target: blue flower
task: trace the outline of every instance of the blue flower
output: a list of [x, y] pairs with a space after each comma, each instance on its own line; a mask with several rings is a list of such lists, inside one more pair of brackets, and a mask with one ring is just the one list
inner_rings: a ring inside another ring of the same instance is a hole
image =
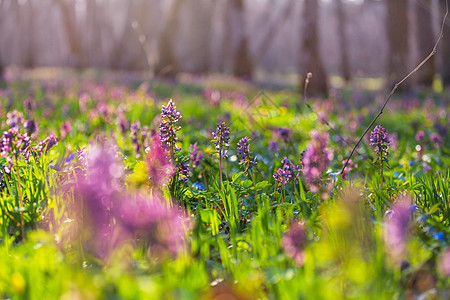
[[199, 191], [205, 191], [206, 189], [204, 184], [202, 183], [196, 182], [192, 184], [192, 187]]

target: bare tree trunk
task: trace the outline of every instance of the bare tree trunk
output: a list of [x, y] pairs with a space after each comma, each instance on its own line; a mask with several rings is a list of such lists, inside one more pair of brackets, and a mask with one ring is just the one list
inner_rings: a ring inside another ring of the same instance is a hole
[[74, 1], [58, 0], [53, 0], [59, 7], [61, 11], [63, 23], [69, 44], [70, 51], [74, 55], [76, 60], [75, 65], [77, 67], [85, 67], [86, 63], [84, 55], [80, 36], [78, 34], [76, 28], [76, 23], [74, 11]]
[[[4, 71], [4, 67], [2, 54], [1, 47], [0, 48], [0, 83], [5, 80], [3, 75]], [[2, 28], [4, 21], [4, 1], [0, 1], [0, 29]]]
[[[418, 0], [415, 3], [417, 22], [418, 26], [417, 27], [418, 45], [419, 55], [419, 59], [425, 58], [432, 50], [434, 46], [435, 40], [433, 31], [432, 16], [432, 2], [428, 0], [424, 1]], [[432, 85], [436, 69], [435, 66], [435, 57], [430, 60], [416, 73], [417, 83], [421, 85], [431, 86]]]
[[[295, 11], [294, 8], [297, 1], [295, 0], [290, 0], [286, 5], [283, 11], [280, 13], [280, 17], [275, 20], [277, 21], [272, 23], [274, 24], [269, 24], [269, 27], [264, 34], [264, 37], [261, 43], [258, 45], [257, 50], [253, 57], [253, 61], [257, 63], [258, 62], [263, 59], [265, 55], [268, 51], [278, 31], [284, 24], [288, 20], [290, 15]], [[271, 12], [271, 6], [266, 10]], [[268, 3], [269, 6], [273, 5], [272, 3]], [[269, 15], [264, 18], [268, 19]]]
[[[386, 27], [389, 47], [388, 64], [388, 77], [387, 81], [389, 86], [393, 86], [407, 74], [408, 70], [408, 53], [409, 55], [408, 46], [408, 0], [386, 0], [387, 10], [387, 16]], [[409, 84], [406, 82], [400, 86], [400, 89], [405, 90], [409, 89]]]
[[105, 24], [102, 24], [101, 10], [98, 6], [97, 0], [87, 0], [86, 3], [86, 58], [90, 66], [100, 67], [100, 63], [98, 59], [100, 55], [103, 55], [102, 34], [102, 26]]
[[251, 79], [253, 75], [253, 63], [251, 59], [249, 51], [248, 38], [246, 27], [245, 12], [243, 0], [230, 0], [227, 11], [227, 26], [231, 32], [232, 38], [231, 46], [232, 48], [233, 65], [232, 70], [233, 75], [240, 78]]
[[122, 29], [122, 32], [118, 39], [115, 41], [111, 55], [109, 59], [109, 63], [111, 68], [116, 69], [123, 67], [123, 60], [125, 51], [127, 46], [129, 46], [126, 39], [129, 38], [132, 20], [133, 20], [133, 7], [135, 3], [135, 0], [128, 0], [126, 15], [124, 26]]
[[[300, 30], [302, 43], [301, 50], [299, 54], [299, 74], [306, 74], [307, 72], [311, 72], [313, 76], [309, 82], [308, 88], [308, 92], [312, 94], [327, 94], [328, 90], [328, 86], [327, 77], [321, 60], [320, 53], [318, 29], [319, 11], [319, 0], [305, 0], [303, 8], [303, 22], [301, 30]], [[302, 89], [304, 82], [304, 77], [300, 81], [300, 88]]]
[[26, 16], [26, 23], [24, 29], [23, 35], [26, 44], [25, 49], [24, 66], [30, 68], [35, 67], [35, 58], [37, 50], [35, 46], [35, 34], [34, 30], [35, 26], [35, 13], [33, 5], [33, 0], [28, 0], [25, 8], [22, 8]]
[[164, 27], [159, 38], [158, 48], [158, 63], [156, 64], [155, 73], [162, 76], [173, 77], [178, 73], [178, 64], [176, 56], [174, 39], [176, 38], [176, 33], [178, 29], [179, 22], [178, 21], [179, 14], [184, 0], [174, 0], [170, 9], [164, 21]]
[[[442, 40], [442, 46], [441, 44], [442, 50], [442, 59], [441, 74], [443, 82], [445, 86], [450, 86], [450, 32], [448, 22], [444, 31], [444, 36]], [[445, 14], [446, 4], [446, 0], [440, 0], [440, 11]]]
[[338, 37], [339, 47], [341, 55], [341, 74], [345, 81], [348, 82], [351, 76], [350, 74], [350, 70], [348, 52], [348, 41], [346, 31], [346, 20], [345, 9], [344, 4], [342, 0], [335, 0], [338, 23], [337, 29], [338, 31]]

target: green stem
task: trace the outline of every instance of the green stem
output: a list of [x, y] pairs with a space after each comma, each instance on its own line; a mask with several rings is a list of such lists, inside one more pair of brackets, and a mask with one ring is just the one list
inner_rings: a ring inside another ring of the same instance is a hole
[[220, 186], [221, 190], [223, 190], [223, 186], [222, 173], [222, 156], [220, 152], [219, 153], [219, 170], [220, 182]]
[[257, 190], [255, 181], [253, 172], [249, 171], [250, 172], [253, 184], [255, 193], [255, 200], [256, 202], [257, 194]]
[[25, 241], [24, 222], [23, 213], [22, 209], [24, 208], [24, 206], [23, 201], [21, 193], [21, 183], [20, 176], [19, 167], [17, 163], [17, 156], [16, 158], [16, 169], [17, 183], [18, 193], [20, 208], [21, 225], [21, 229], [22, 241]]
[[381, 179], [380, 187], [381, 191], [380, 189], [381, 194], [383, 190], [383, 153], [384, 152], [380, 151], [380, 159], [381, 163], [380, 178], [381, 176], [380, 181]]

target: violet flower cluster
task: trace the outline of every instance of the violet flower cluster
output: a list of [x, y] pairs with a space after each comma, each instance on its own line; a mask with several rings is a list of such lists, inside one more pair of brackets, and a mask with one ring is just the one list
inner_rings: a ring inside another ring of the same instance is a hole
[[31, 137], [35, 135], [38, 129], [37, 123], [33, 120], [26, 120], [24, 124], [24, 130], [26, 135]]
[[166, 106], [162, 105], [161, 118], [161, 122], [159, 126], [160, 134], [160, 139], [164, 148], [172, 150], [178, 150], [176, 144], [178, 140], [176, 136], [176, 132], [181, 128], [175, 124], [183, 117], [177, 110], [171, 98]]
[[23, 125], [24, 120], [22, 112], [15, 110], [11, 111], [13, 112], [9, 112], [8, 111], [7, 116], [6, 124], [10, 126], [10, 128], [12, 128], [19, 127], [22, 123]]
[[370, 136], [370, 145], [376, 149], [374, 150], [384, 158], [386, 157], [388, 153], [388, 149], [390, 145], [390, 141], [389, 140], [387, 131], [380, 125], [376, 125]]
[[296, 223], [291, 225], [288, 231], [284, 235], [281, 241], [281, 245], [287, 255], [293, 259], [297, 266], [302, 266], [305, 261], [305, 253], [304, 249], [307, 241], [306, 230], [305, 225], [301, 223]]
[[204, 160], [204, 158], [203, 151], [199, 151], [198, 149], [197, 142], [195, 143], [190, 145], [190, 152], [189, 157], [191, 164], [192, 162], [192, 167], [193, 169], [197, 169], [201, 164]]
[[250, 139], [247, 137], [243, 137], [245, 138], [240, 139], [237, 144], [238, 148], [237, 149], [238, 153], [237, 155], [240, 159], [239, 164], [245, 166], [246, 170], [250, 170], [257, 165], [257, 160], [256, 156], [252, 159], [251, 155], [250, 154]]
[[150, 184], [154, 187], [161, 187], [167, 184], [167, 181], [174, 175], [175, 169], [169, 158], [166, 150], [162, 147], [161, 142], [159, 138], [155, 136], [151, 145], [148, 149], [146, 157], [146, 165], [149, 175]]
[[[114, 250], [123, 245], [140, 243], [149, 248], [152, 254], [163, 255], [175, 255], [184, 249], [188, 224], [186, 216], [178, 209], [169, 207], [166, 202], [161, 199], [155, 194], [149, 197], [141, 194], [128, 193], [124, 191], [121, 184], [124, 171], [122, 164], [117, 160], [113, 150], [105, 148], [93, 148], [88, 151], [82, 151], [87, 161], [88, 170], [87, 176], [79, 178], [75, 196], [76, 211], [79, 215], [75, 219], [78, 226], [79, 236], [85, 251], [89, 252], [102, 259], [108, 259]], [[162, 175], [158, 171], [154, 173]]]
[[286, 185], [293, 180], [296, 182], [299, 178], [299, 175], [302, 169], [301, 165], [296, 166], [286, 157], [284, 157], [282, 161], [283, 167], [278, 169], [276, 173], [272, 176], [275, 180], [283, 185]]
[[327, 148], [328, 140], [328, 133], [321, 134], [316, 131], [312, 131], [311, 135], [313, 139], [309, 144], [306, 151], [305, 151], [302, 159], [303, 169], [303, 175], [305, 182], [310, 188], [311, 192], [316, 193], [321, 189], [321, 177], [323, 173], [327, 170], [333, 158], [333, 152]]
[[219, 157], [226, 158], [229, 147], [230, 131], [229, 127], [225, 126], [225, 122], [222, 122], [218, 124], [215, 132], [213, 132], [213, 141], [215, 145], [215, 149], [219, 152]]
[[130, 128], [131, 137], [131, 141], [134, 147], [134, 149], [137, 155], [139, 155], [141, 151], [141, 144], [139, 138], [140, 122], [138, 121], [134, 121], [136, 122], [133, 122]]
[[182, 118], [180, 111], [179, 113], [171, 98], [166, 106], [162, 105], [161, 118], [161, 122], [159, 127], [160, 133], [160, 137], [161, 145], [165, 150], [169, 152], [170, 157], [169, 158], [171, 162], [176, 166], [175, 171], [176, 169], [177, 179], [184, 182], [187, 182], [189, 178], [189, 166], [185, 157], [174, 151], [178, 152], [182, 149], [176, 146], [177, 139], [176, 134], [181, 128], [175, 124]]
[[179, 180], [185, 182], [187, 182], [189, 178], [189, 164], [185, 162], [181, 161], [177, 164], [178, 181]]
[[59, 139], [59, 138], [52, 134], [45, 139], [46, 140], [41, 141], [38, 145], [33, 148], [33, 150], [35, 150], [42, 155], [43, 154], [48, 154], [49, 150], [58, 143]]
[[19, 126], [23, 123], [22, 112], [13, 111], [12, 113], [8, 113], [8, 119], [7, 123], [12, 127], [8, 130], [3, 132], [0, 143], [0, 156], [6, 159], [7, 164], [4, 168], [5, 173], [10, 173], [12, 169], [14, 160], [21, 157], [28, 161], [32, 152], [40, 156], [44, 154], [47, 154], [51, 147], [57, 144], [58, 140], [54, 135], [51, 135], [34, 147], [31, 147], [31, 135], [35, 132], [37, 125], [28, 121], [24, 124], [30, 123], [29, 127], [25, 126], [25, 133], [23, 134], [19, 132]]

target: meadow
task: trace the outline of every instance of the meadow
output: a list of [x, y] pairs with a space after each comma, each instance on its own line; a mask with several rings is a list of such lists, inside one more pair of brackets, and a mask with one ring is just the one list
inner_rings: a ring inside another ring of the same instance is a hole
[[128, 82], [102, 82], [82, 78], [10, 80], [0, 88], [1, 139], [0, 256], [0, 298], [17, 299], [417, 299], [447, 299], [450, 295], [450, 147], [448, 114], [450, 93], [427, 90], [395, 95], [383, 114], [369, 131], [345, 168], [341, 171], [353, 147], [384, 101], [383, 93], [349, 88], [333, 89], [328, 97], [302, 97], [292, 88], [264, 88], [231, 78], [215, 77], [198, 78], [187, 76], [180, 81]]

